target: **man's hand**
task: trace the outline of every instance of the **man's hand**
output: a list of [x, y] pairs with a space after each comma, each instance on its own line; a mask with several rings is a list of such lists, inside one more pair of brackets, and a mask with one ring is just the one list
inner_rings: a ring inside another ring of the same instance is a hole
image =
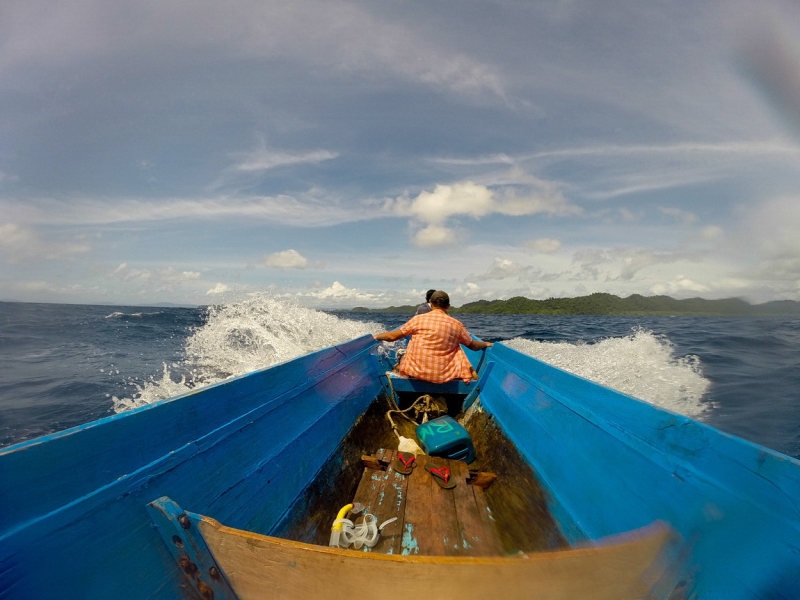
[[473, 339], [467, 347], [473, 350], [480, 350], [494, 346], [492, 342], [486, 342], [478, 341]]
[[400, 330], [396, 330], [377, 334], [373, 334], [374, 339], [380, 341], [394, 342], [405, 337]]

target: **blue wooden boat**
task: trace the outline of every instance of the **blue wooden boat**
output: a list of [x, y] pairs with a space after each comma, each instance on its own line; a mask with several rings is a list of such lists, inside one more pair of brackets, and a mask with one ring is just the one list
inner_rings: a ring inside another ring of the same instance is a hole
[[[393, 357], [367, 336], [145, 407], [0, 450], [0, 597], [26, 600], [44, 598], [118, 599], [165, 598], [405, 598], [421, 594], [435, 598], [478, 598], [501, 590], [506, 598], [603, 598], [726, 599], [800, 597], [800, 462], [561, 371], [500, 344], [484, 352], [468, 352], [481, 380], [438, 386], [390, 377]], [[420, 394], [442, 394], [451, 413], [463, 422], [474, 443], [478, 468], [464, 467], [456, 488], [446, 491], [419, 467], [406, 477], [394, 471], [397, 439], [384, 414]], [[383, 536], [388, 554], [327, 546], [336, 512], [361, 493], [372, 511], [392, 489], [399, 489], [396, 504], [406, 502], [404, 523]], [[467, 494], [473, 514], [459, 518], [440, 551], [419, 552], [424, 537], [441, 546], [445, 501], [458, 507]], [[425, 494], [411, 503], [411, 488], [416, 480]], [[473, 528], [495, 531], [497, 539], [487, 542]]]

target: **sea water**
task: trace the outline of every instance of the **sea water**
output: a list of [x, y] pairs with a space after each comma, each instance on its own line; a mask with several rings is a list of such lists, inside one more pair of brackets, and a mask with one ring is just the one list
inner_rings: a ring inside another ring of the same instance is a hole
[[[263, 294], [207, 308], [86, 306], [0, 302], [0, 445], [8, 445], [138, 407], [360, 336], [399, 327], [409, 315], [381, 313], [328, 312], [310, 309]], [[476, 338], [503, 343], [560, 368], [789, 455], [800, 458], [800, 318], [543, 316], [535, 315], [457, 315]]]

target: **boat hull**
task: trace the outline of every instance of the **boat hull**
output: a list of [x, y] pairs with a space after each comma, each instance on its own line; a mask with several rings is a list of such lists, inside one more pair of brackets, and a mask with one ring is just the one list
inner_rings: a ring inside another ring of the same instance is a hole
[[800, 598], [800, 463], [796, 460], [719, 431], [687, 417], [672, 413], [570, 374], [497, 343], [492, 351], [493, 368], [481, 393], [481, 402], [532, 467], [548, 496], [548, 506], [561, 531], [571, 544], [640, 528], [658, 519], [670, 524], [684, 539], [681, 574], [684, 597], [732, 600], [750, 598]]
[[[26, 600], [62, 596], [90, 599], [181, 598], [187, 594], [185, 577], [151, 522], [146, 506], [155, 499], [167, 495], [188, 509], [254, 535], [274, 535], [303, 527], [304, 506], [316, 514], [311, 484], [336, 473], [342, 444], [364, 412], [375, 411], [375, 399], [391, 392], [371, 336], [364, 337], [184, 395], [0, 451], [0, 597]], [[675, 596], [725, 599], [800, 597], [800, 518], [796, 504], [800, 495], [800, 462], [561, 371], [498, 343], [483, 356], [469, 356], [480, 367], [479, 398], [471, 411], [501, 431], [512, 444], [498, 456], [498, 461], [514, 451], [544, 489], [540, 495], [558, 531], [542, 534], [546, 542], [586, 545], [663, 520], [682, 538], [671, 573], [680, 581]], [[521, 543], [512, 534], [505, 545]], [[307, 535], [319, 535], [317, 524]]]
[[310, 545], [228, 528], [211, 518], [192, 515], [193, 526], [198, 528], [216, 561], [229, 576], [231, 588], [240, 600], [292, 600], [300, 598], [319, 600], [342, 600], [348, 598], [391, 600], [426, 597], [442, 600], [482, 600], [497, 594], [498, 584], [502, 585], [502, 597], [507, 600], [589, 598], [596, 600], [612, 600], [644, 598], [657, 583], [666, 565], [660, 562], [671, 535], [669, 529], [658, 524], [590, 547], [513, 557], [480, 557], [402, 556], [360, 552]]
[[98, 599], [185, 598], [182, 574], [153, 527], [145, 506], [165, 494], [196, 510], [214, 515], [235, 527], [270, 534], [338, 446], [355, 421], [380, 392], [379, 367], [372, 353], [375, 342], [370, 335], [356, 340], [165, 401], [5, 449], [0, 454], [0, 597], [26, 600], [59, 597]]

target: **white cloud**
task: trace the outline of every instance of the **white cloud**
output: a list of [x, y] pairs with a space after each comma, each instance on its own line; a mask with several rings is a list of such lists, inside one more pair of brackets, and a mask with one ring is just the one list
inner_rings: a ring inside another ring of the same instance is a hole
[[305, 269], [308, 265], [308, 260], [293, 248], [283, 251], [270, 254], [263, 257], [262, 262], [265, 266], [280, 269]]
[[458, 237], [455, 231], [451, 229], [437, 225], [428, 225], [428, 226], [416, 232], [413, 239], [416, 245], [422, 247], [453, 245], [457, 242]]
[[177, 283], [189, 281], [199, 280], [201, 276], [200, 272], [194, 271], [183, 271], [179, 272], [170, 266], [168, 269], [161, 269], [157, 271], [159, 277], [163, 282], [170, 283]]
[[521, 195], [511, 185], [495, 191], [485, 186], [469, 181], [449, 185], [437, 184], [432, 192], [423, 191], [414, 199], [405, 196], [384, 202], [384, 209], [394, 214], [411, 218], [413, 222], [426, 224], [414, 235], [416, 245], [425, 246], [452, 244], [458, 241], [454, 231], [445, 226], [449, 219], [463, 216], [478, 219], [493, 213], [511, 216], [522, 216], [542, 213], [560, 215], [578, 214], [580, 210], [568, 202], [554, 184], [537, 180], [535, 185], [527, 185], [531, 192]]
[[411, 217], [430, 224], [441, 224], [451, 217], [458, 216], [466, 216], [478, 219], [492, 213], [514, 216], [530, 215], [539, 213], [560, 214], [575, 214], [580, 210], [570, 205], [553, 184], [542, 183], [537, 193], [519, 196], [513, 188], [506, 188], [500, 196], [486, 186], [467, 181], [450, 185], [437, 184], [432, 192], [423, 191], [413, 200], [403, 197], [387, 201], [385, 208], [398, 215]]
[[618, 276], [624, 280], [631, 280], [640, 271], [645, 268], [658, 264], [672, 263], [686, 258], [685, 255], [673, 252], [658, 252], [648, 249], [621, 249], [612, 251], [612, 255], [621, 260], [622, 267]]
[[31, 228], [14, 223], [0, 224], [0, 260], [12, 264], [41, 259], [49, 260], [58, 259], [70, 259], [76, 256], [91, 251], [91, 246], [87, 241], [79, 237], [72, 240], [62, 241], [51, 239], [43, 239], [39, 232]]
[[512, 277], [524, 278], [534, 269], [530, 266], [523, 266], [511, 260], [499, 257], [495, 257], [493, 263], [485, 273], [476, 276], [472, 275], [468, 278], [480, 281], [493, 280], [503, 280]]
[[551, 238], [530, 239], [523, 243], [523, 246], [540, 253], [547, 254], [552, 254], [556, 252], [561, 248], [562, 244], [559, 240]]
[[231, 289], [225, 284], [221, 283], [217, 283], [213, 288], [209, 289], [206, 293], [206, 295], [212, 295], [223, 294], [229, 291]]
[[672, 281], [652, 286], [650, 291], [654, 294], [659, 295], [671, 295], [676, 294], [680, 295], [684, 292], [688, 291], [701, 293], [710, 291], [712, 289], [709, 286], [696, 282], [682, 275], [677, 275]]
[[323, 302], [331, 302], [335, 304], [340, 304], [355, 301], [366, 301], [370, 303], [381, 296], [353, 288], [348, 288], [335, 280], [332, 285], [319, 291], [311, 292], [301, 295], [309, 298], [313, 298]]
[[388, 207], [396, 214], [413, 217], [427, 223], [434, 224], [441, 224], [450, 217], [457, 215], [465, 215], [477, 218], [487, 215], [493, 210], [493, 194], [487, 187], [468, 182], [451, 185], [437, 185], [432, 192], [423, 191], [413, 200], [406, 198], [399, 198], [393, 202], [389, 202]]
[[371, 297], [371, 295], [362, 293], [355, 289], [347, 288], [338, 281], [334, 281], [332, 285], [322, 290], [315, 292], [308, 293], [309, 296], [320, 298], [348, 298]]
[[614, 248], [610, 249], [594, 248], [588, 248], [576, 252], [573, 256], [573, 264], [578, 267], [578, 271], [573, 273], [573, 278], [608, 282], [614, 280], [630, 281], [635, 279], [640, 271], [652, 266], [682, 262], [697, 262], [703, 253], [678, 250], [658, 251], [646, 248]]
[[162, 269], [147, 269], [129, 268], [128, 263], [123, 263], [111, 272], [112, 276], [124, 282], [143, 283], [152, 283], [159, 286], [167, 286], [169, 287], [178, 286], [182, 283], [196, 281], [202, 277], [199, 271], [178, 271], [172, 266]]
[[735, 237], [736, 245], [733, 251], [755, 253], [758, 263], [746, 271], [746, 276], [752, 280], [767, 282], [771, 281], [777, 291], [782, 293], [791, 290], [796, 290], [800, 284], [800, 206], [800, 197], [783, 197], [764, 202], [743, 214], [742, 230]]

